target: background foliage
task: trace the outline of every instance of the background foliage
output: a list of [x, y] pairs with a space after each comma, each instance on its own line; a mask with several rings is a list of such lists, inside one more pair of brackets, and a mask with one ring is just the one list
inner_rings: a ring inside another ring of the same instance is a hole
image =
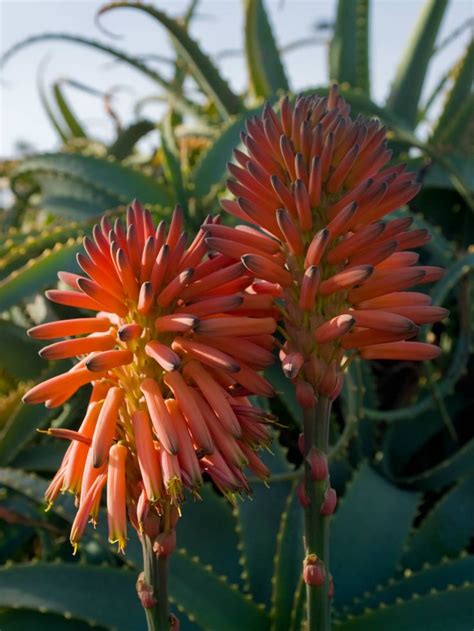
[[[4, 64], [20, 49], [47, 40], [67, 41], [96, 49], [144, 74], [156, 84], [156, 98], [168, 103], [162, 120], [143, 119], [137, 102], [137, 118], [106, 146], [90, 136], [66, 94], [68, 83], [85, 90], [80, 77], [38, 86], [39, 96], [62, 145], [61, 151], [1, 163], [1, 174], [13, 192], [13, 202], [1, 210], [0, 255], [0, 563], [0, 626], [3, 631], [31, 628], [55, 631], [84, 631], [91, 626], [122, 631], [145, 628], [134, 587], [142, 556], [133, 535], [124, 558], [109, 547], [103, 518], [96, 532], [90, 530], [77, 556], [72, 558], [67, 532], [74, 513], [71, 497], [64, 497], [46, 514], [42, 495], [63, 454], [64, 447], [35, 431], [48, 425], [76, 428], [86, 401], [80, 393], [59, 410], [23, 407], [20, 396], [33, 382], [62, 369], [37, 358], [38, 344], [25, 336], [25, 328], [43, 320], [71, 314], [71, 310], [44, 302], [43, 289], [56, 285], [58, 269], [74, 270], [82, 236], [100, 213], [120, 214], [133, 196], [148, 204], [156, 216], [165, 216], [177, 200], [186, 206], [191, 224], [196, 228], [208, 212], [217, 212], [228, 162], [248, 116], [259, 111], [265, 99], [273, 100], [292, 87], [262, 0], [243, 0], [248, 85], [244, 94], [235, 94], [201, 46], [187, 32], [198, 3], [194, 0], [180, 19], [170, 17], [154, 5], [114, 1], [100, 11], [142, 11], [169, 36], [175, 53], [173, 78], [166, 79], [145, 60], [128, 54], [104, 35], [100, 42], [81, 35], [50, 32], [32, 36], [5, 53]], [[370, 83], [369, 0], [339, 0], [329, 51], [330, 76], [339, 83], [354, 112], [380, 118], [387, 127], [395, 159], [406, 161], [422, 183], [422, 191], [404, 212], [413, 215], [415, 227], [432, 231], [433, 239], [422, 250], [423, 263], [446, 266], [446, 274], [431, 291], [434, 303], [450, 308], [450, 320], [427, 328], [422, 335], [441, 344], [444, 352], [437, 364], [415, 365], [408, 362], [352, 363], [333, 415], [331, 477], [341, 499], [332, 532], [332, 566], [335, 582], [334, 625], [342, 631], [443, 630], [463, 631], [473, 625], [474, 604], [474, 432], [472, 422], [474, 391], [471, 327], [474, 315], [470, 277], [474, 264], [473, 172], [474, 98], [470, 86], [474, 71], [473, 43], [425, 102], [420, 99], [426, 74], [435, 51], [448, 0], [427, 0], [399, 65], [385, 106], [371, 102]], [[254, 499], [231, 507], [208, 485], [202, 503], [187, 502], [178, 531], [179, 548], [172, 561], [171, 598], [184, 630], [301, 631], [304, 604], [301, 586], [302, 514], [294, 495], [301, 464], [296, 444], [301, 422], [291, 389], [277, 366], [268, 375], [279, 394], [270, 404], [282, 423], [266, 461], [275, 474], [270, 489], [254, 481]], [[138, 151], [137, 142], [158, 127], [162, 146], [149, 156]], [[328, 87], [316, 86], [309, 91], [324, 93]], [[432, 117], [432, 105], [438, 103], [439, 116]]]

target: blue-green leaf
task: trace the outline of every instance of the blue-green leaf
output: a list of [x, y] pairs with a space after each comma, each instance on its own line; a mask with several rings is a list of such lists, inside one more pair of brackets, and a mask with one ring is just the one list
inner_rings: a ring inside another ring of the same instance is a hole
[[365, 591], [373, 589], [380, 583], [386, 581], [394, 574], [402, 557], [404, 546], [409, 534], [412, 522], [415, 516], [419, 499], [419, 494], [401, 490], [388, 482], [374, 471], [368, 464], [363, 464], [348, 487], [333, 520], [331, 536], [331, 567], [336, 587], [335, 602], [337, 608], [347, 604], [355, 597], [360, 595]]
[[59, 243], [51, 250], [45, 250], [38, 258], [32, 259], [22, 267], [14, 271], [0, 282], [0, 311], [6, 310], [19, 302], [28, 298], [41, 291], [46, 287], [55, 284], [57, 277], [57, 272], [64, 268], [70, 271], [76, 271], [77, 267], [75, 257], [82, 247], [80, 240], [71, 239], [64, 244]]
[[26, 380], [35, 377], [44, 367], [44, 362], [37, 354], [42, 345], [31, 338], [27, 337], [25, 330], [9, 321], [4, 320], [0, 320], [0, 347], [2, 351], [0, 358], [0, 366], [10, 374], [21, 380]]
[[[236, 508], [242, 547], [245, 575], [254, 599], [258, 603], [271, 604], [273, 567], [277, 544], [276, 538], [280, 528], [280, 520], [288, 501], [288, 496], [292, 487], [292, 481], [274, 481], [269, 488], [260, 483], [255, 484], [253, 499], [239, 503]], [[271, 468], [273, 474], [287, 474], [292, 470], [280, 445], [275, 441], [272, 447], [275, 456], [263, 452], [261, 457], [265, 464]]]
[[289, 90], [288, 82], [268, 18], [263, 0], [245, 0], [245, 44], [246, 60], [250, 78], [251, 90], [255, 96], [267, 98], [279, 90], [285, 91]]
[[198, 557], [202, 563], [211, 565], [216, 573], [226, 576], [230, 582], [237, 584], [241, 583], [242, 568], [239, 562], [237, 523], [231, 507], [228, 501], [214, 491], [210, 485], [206, 485], [199, 491], [203, 501], [194, 501], [190, 499], [182, 506], [183, 518], [178, 521], [177, 532], [178, 545], [186, 550], [189, 555]]
[[367, 608], [374, 608], [383, 603], [387, 605], [395, 602], [399, 599], [410, 599], [414, 594], [423, 595], [428, 594], [432, 589], [443, 590], [451, 586], [460, 586], [467, 581], [471, 580], [474, 574], [474, 556], [465, 555], [457, 559], [444, 561], [433, 567], [426, 568], [419, 572], [406, 571], [402, 579], [392, 582], [388, 585], [382, 586], [367, 596], [352, 603], [350, 609], [351, 613], [361, 613]]
[[272, 619], [272, 631], [285, 631], [289, 629], [295, 597], [302, 574], [302, 561], [304, 557], [303, 537], [304, 531], [303, 520], [304, 514], [296, 492], [296, 483], [294, 483], [288, 496], [287, 505], [281, 517], [279, 533], [278, 533], [273, 580], [272, 607], [271, 613]]
[[42, 196], [46, 198], [52, 193], [54, 197], [67, 198], [89, 201], [92, 194], [97, 197], [96, 215], [115, 206], [127, 204], [136, 197], [144, 203], [169, 205], [171, 201], [169, 193], [159, 182], [139, 172], [112, 161], [75, 154], [52, 153], [40, 155], [24, 160], [19, 166], [14, 174], [14, 178], [27, 178], [40, 182]]
[[137, 142], [143, 137], [155, 129], [155, 125], [152, 121], [143, 119], [133, 123], [119, 132], [115, 140], [108, 150], [109, 154], [118, 160], [122, 160], [131, 154]]
[[448, 0], [426, 0], [422, 12], [419, 17], [396, 74], [387, 102], [387, 107], [403, 119], [411, 128], [415, 127], [417, 121], [419, 102], [429, 64], [432, 56], [437, 35], [448, 4]]
[[409, 541], [407, 550], [403, 559], [403, 563], [412, 569], [418, 569], [426, 562], [433, 564], [438, 561], [444, 556], [454, 557], [467, 546], [474, 532], [474, 476], [471, 475], [461, 481], [440, 500], [422, 522]]
[[190, 176], [190, 180], [194, 187], [194, 193], [196, 197], [201, 198], [205, 197], [212, 191], [213, 187], [217, 186], [221, 184], [227, 172], [227, 162], [231, 161], [233, 156], [233, 151], [240, 143], [240, 134], [244, 129], [246, 119], [261, 112], [261, 108], [250, 110], [245, 114], [237, 118], [223, 128], [210, 147], [202, 155], [192, 171]]
[[207, 55], [203, 52], [198, 44], [188, 34], [186, 29], [176, 20], [151, 5], [137, 4], [130, 2], [111, 2], [100, 8], [99, 15], [103, 14], [114, 9], [125, 8], [135, 9], [147, 13], [161, 23], [174, 38], [175, 44], [181, 55], [188, 65], [193, 76], [198, 84], [216, 106], [223, 118], [227, 118], [231, 115], [237, 113], [242, 110], [242, 103], [238, 96], [234, 94], [227, 83], [222, 77]]
[[73, 138], [85, 138], [86, 136], [84, 129], [73, 112], [63, 93], [61, 86], [62, 81], [56, 81], [53, 86], [53, 92], [57, 106], [64, 120], [64, 122], [68, 128]]
[[470, 585], [428, 595], [397, 604], [377, 609], [355, 617], [334, 627], [339, 631], [400, 631], [404, 629], [411, 631], [463, 631], [471, 630], [474, 617], [474, 586]]
[[58, 615], [42, 613], [28, 610], [10, 610], [0, 612], [0, 628], [4, 631], [46, 630], [49, 631], [91, 631], [92, 628], [96, 631], [102, 631], [106, 627], [91, 627], [88, 623]]
[[369, 61], [369, 0], [338, 0], [337, 15], [334, 31], [329, 50], [329, 61], [330, 79], [348, 85], [354, 89], [358, 89], [367, 95], [370, 93]]
[[144, 615], [135, 591], [136, 573], [128, 570], [120, 570], [107, 567], [86, 566], [75, 563], [36, 563], [6, 566], [0, 569], [0, 607], [10, 608], [14, 607], [61, 614], [68, 613], [79, 620], [107, 627], [115, 627], [118, 631], [145, 630]]

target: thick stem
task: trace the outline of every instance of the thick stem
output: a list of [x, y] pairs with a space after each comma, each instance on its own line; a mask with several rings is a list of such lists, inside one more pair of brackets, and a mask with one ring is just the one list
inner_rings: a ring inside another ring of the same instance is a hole
[[141, 598], [146, 617], [148, 631], [170, 631], [170, 621], [168, 597], [168, 559], [164, 556], [157, 556], [153, 549], [153, 541], [144, 533], [141, 538], [142, 544], [144, 570], [143, 574], [144, 580], [144, 589], [147, 593], [148, 599]]
[[306, 559], [310, 555], [316, 555], [317, 559], [323, 564], [325, 577], [322, 585], [315, 585], [307, 584], [307, 631], [330, 631], [330, 612], [329, 583], [330, 579], [329, 562], [329, 550], [330, 516], [320, 514], [326, 491], [329, 487], [329, 477], [322, 480], [312, 480], [311, 467], [308, 456], [312, 448], [323, 454], [328, 454], [328, 441], [331, 400], [327, 397], [320, 396], [316, 406], [304, 410], [305, 485], [308, 503], [305, 509], [305, 545]]

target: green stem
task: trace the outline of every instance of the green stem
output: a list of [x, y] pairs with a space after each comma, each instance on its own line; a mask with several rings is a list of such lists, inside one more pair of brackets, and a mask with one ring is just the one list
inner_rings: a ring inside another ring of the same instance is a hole
[[167, 579], [168, 577], [168, 561], [167, 557], [161, 556], [157, 556], [153, 549], [153, 541], [144, 533], [141, 538], [142, 544], [144, 573], [143, 573], [146, 586], [151, 589], [156, 605], [149, 607], [144, 607], [147, 623], [148, 631], [170, 631], [170, 625]]
[[325, 571], [325, 581], [321, 586], [307, 585], [307, 631], [330, 631], [330, 599], [328, 595], [330, 574], [329, 569], [329, 549], [330, 517], [321, 514], [321, 506], [324, 500], [325, 492], [329, 485], [329, 479], [313, 481], [311, 477], [311, 467], [307, 457], [312, 447], [326, 454], [328, 453], [328, 440], [331, 400], [321, 395], [315, 407], [304, 410], [305, 479], [305, 489], [309, 502], [305, 509], [305, 555], [315, 555], [323, 563]]

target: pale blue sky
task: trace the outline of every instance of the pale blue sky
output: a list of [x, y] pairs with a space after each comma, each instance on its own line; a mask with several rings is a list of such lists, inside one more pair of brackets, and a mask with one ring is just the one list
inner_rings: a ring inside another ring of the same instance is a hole
[[[9, 62], [2, 74], [1, 92], [0, 153], [3, 157], [13, 155], [16, 142], [22, 139], [41, 151], [54, 150], [58, 145], [57, 138], [46, 117], [38, 98], [36, 78], [39, 65], [47, 56], [46, 82], [50, 83], [59, 77], [72, 78], [104, 91], [114, 86], [125, 86], [116, 97], [116, 107], [124, 122], [133, 118], [133, 104], [140, 97], [157, 93], [157, 85], [123, 64], [111, 63], [107, 56], [79, 45], [57, 42], [47, 42], [25, 49]], [[0, 0], [1, 50], [29, 35], [49, 31], [76, 33], [98, 39], [135, 54], [148, 53], [167, 55], [170, 51], [165, 31], [149, 17], [138, 12], [120, 10], [105, 17], [104, 23], [111, 31], [123, 34], [122, 39], [112, 40], [100, 32], [94, 22], [94, 14], [103, 2], [96, 0]], [[371, 41], [371, 68], [373, 99], [377, 102], [383, 102], [414, 23], [424, 0], [372, 0]], [[243, 21], [241, 0], [201, 0], [198, 17], [192, 25], [192, 33], [213, 58], [223, 49], [242, 48]], [[314, 23], [334, 19], [336, 0], [265, 0], [279, 45], [311, 35]], [[320, 45], [288, 53], [284, 59], [287, 72], [294, 90], [328, 83], [327, 46]], [[69, 88], [67, 94], [76, 111], [91, 134], [106, 140], [111, 138], [112, 124], [105, 114], [101, 100]], [[429, 94], [439, 78], [461, 55], [470, 34], [466, 31], [437, 56], [431, 66], [424, 93]], [[441, 40], [472, 15], [472, 3], [468, 0], [451, 0], [440, 34]], [[224, 58], [218, 65], [235, 90], [242, 90], [246, 81], [246, 71], [243, 57]], [[173, 14], [182, 13], [189, 2], [158, 0], [156, 5]], [[166, 66], [159, 65], [160, 70], [166, 73]]]

